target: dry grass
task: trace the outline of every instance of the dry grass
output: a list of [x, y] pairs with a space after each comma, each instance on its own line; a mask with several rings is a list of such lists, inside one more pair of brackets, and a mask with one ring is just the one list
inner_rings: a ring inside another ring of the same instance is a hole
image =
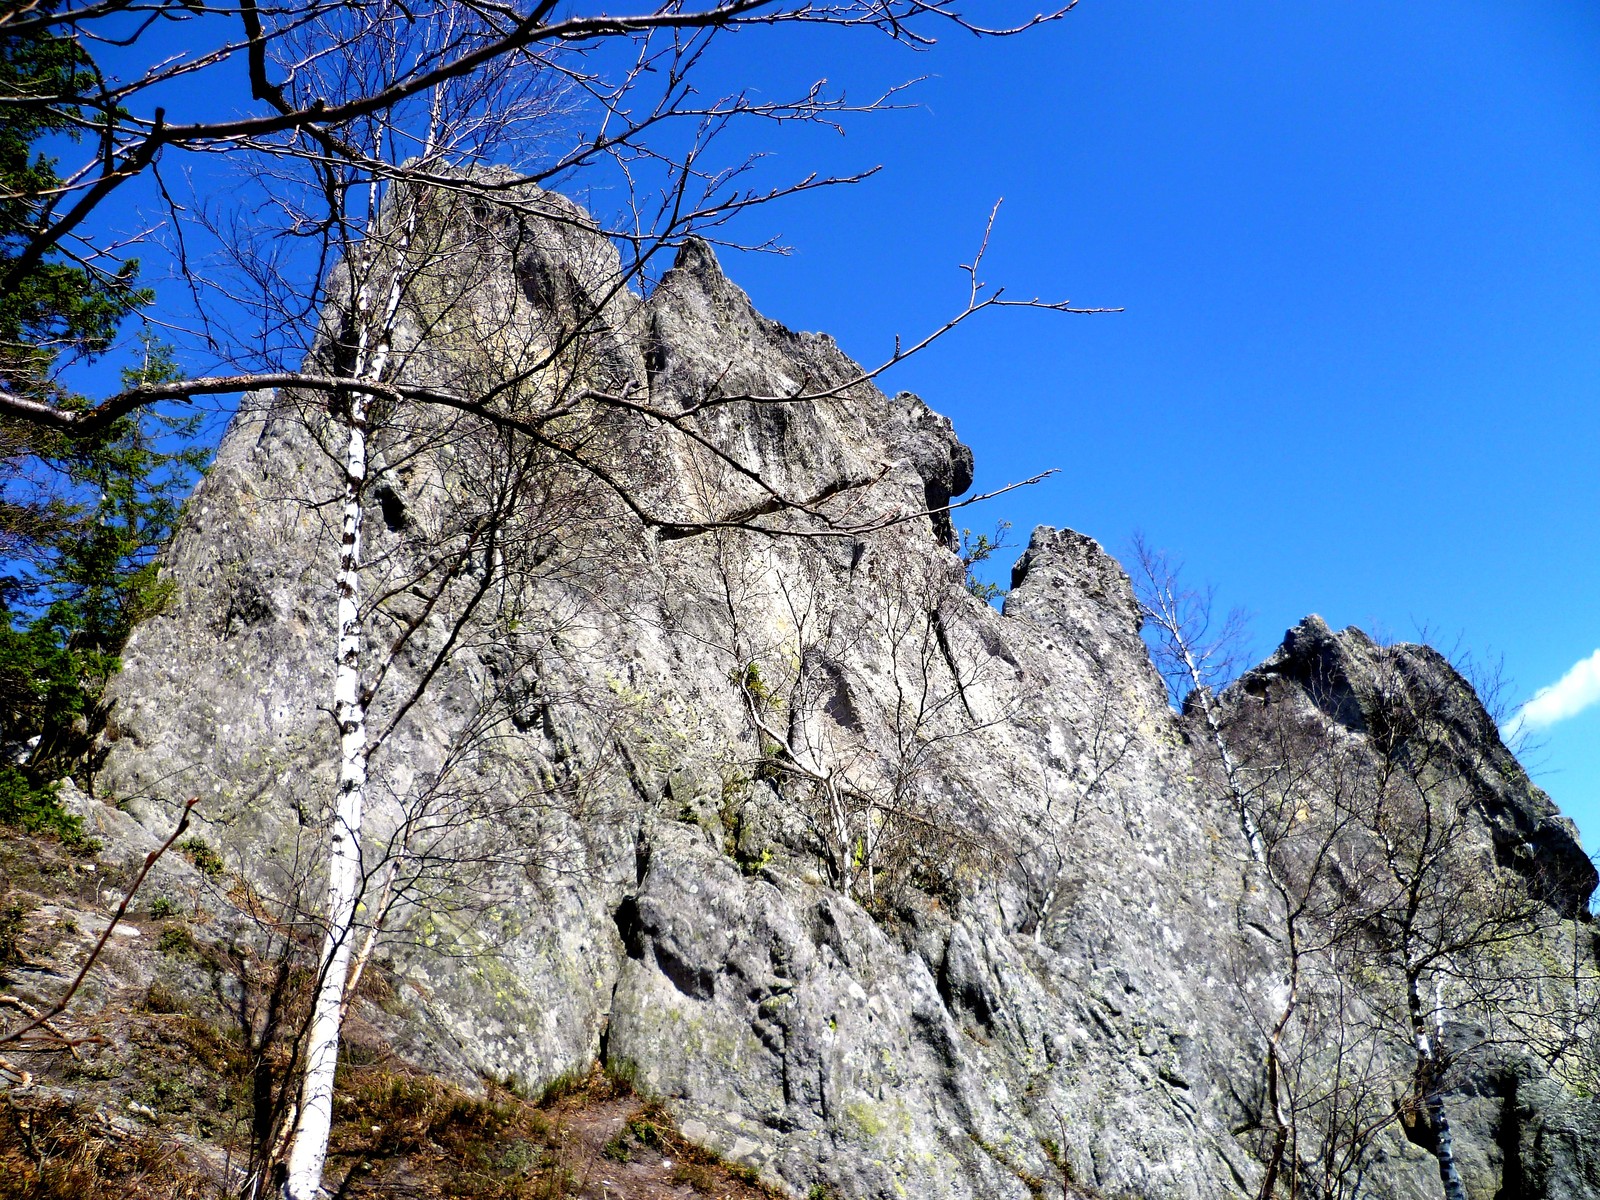
[[684, 1139], [664, 1105], [658, 1100], [646, 1099], [636, 1107], [616, 1136], [603, 1149], [608, 1157], [625, 1160], [638, 1151], [647, 1152], [670, 1163], [670, 1182], [687, 1186], [699, 1194], [714, 1197], [782, 1197], [780, 1193], [763, 1185], [755, 1171], [729, 1162], [714, 1152]]
[[41, 1098], [32, 1102], [11, 1095], [0, 1101], [0, 1197], [4, 1200], [208, 1200], [216, 1194], [212, 1183], [187, 1165], [180, 1153], [154, 1136], [121, 1128], [87, 1106], [56, 1098]]
[[[0, 1200], [234, 1200], [245, 1171], [258, 1165], [257, 1150], [275, 1140], [293, 1034], [301, 1027], [312, 981], [304, 962], [243, 954], [211, 936], [214, 926], [203, 913], [167, 907], [129, 923], [140, 931], [107, 951], [69, 1021], [79, 1054], [52, 1043], [12, 1050], [7, 1057], [36, 1078], [35, 1086], [0, 1092]], [[636, 1097], [628, 1082], [598, 1070], [562, 1076], [532, 1099], [495, 1083], [471, 1092], [421, 1073], [396, 1058], [376, 1029], [357, 1012], [347, 1027], [325, 1186], [341, 1200], [761, 1200], [775, 1196], [748, 1171], [685, 1141], [662, 1103]], [[47, 985], [82, 949], [78, 927], [104, 911], [100, 894], [121, 869], [102, 863], [92, 872], [58, 847], [0, 830], [0, 971], [28, 977], [7, 987]], [[379, 967], [364, 975], [357, 1010], [392, 1012], [404, 1004], [404, 990]]]
[[549, 1186], [551, 1121], [537, 1107], [498, 1087], [478, 1097], [437, 1080], [393, 1065], [349, 1068], [341, 1074], [335, 1108], [335, 1125], [330, 1146], [330, 1181], [343, 1180], [348, 1197], [394, 1193], [396, 1184], [406, 1185], [404, 1194], [495, 1200], [526, 1200], [563, 1195]]
[[376, 1066], [350, 1069], [342, 1079], [329, 1182], [348, 1197], [447, 1197], [462, 1200], [657, 1200], [696, 1194], [721, 1200], [768, 1200], [782, 1195], [760, 1184], [754, 1173], [685, 1140], [661, 1102], [636, 1098], [628, 1084], [600, 1071], [560, 1079], [533, 1101], [500, 1087], [489, 1087], [483, 1095], [472, 1095], [422, 1075]]

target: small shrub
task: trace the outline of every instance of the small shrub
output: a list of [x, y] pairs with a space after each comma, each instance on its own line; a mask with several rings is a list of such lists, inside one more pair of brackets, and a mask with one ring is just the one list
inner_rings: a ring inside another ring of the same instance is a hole
[[763, 676], [758, 663], [752, 660], [741, 670], [736, 668], [729, 673], [729, 681], [744, 691], [749, 697], [757, 712], [764, 712], [774, 707], [775, 702], [770, 688]]
[[735, 856], [741, 872], [747, 876], [755, 876], [770, 865], [775, 854], [771, 845], [763, 848], [759, 854], [753, 857], [746, 857]]
[[82, 853], [92, 853], [100, 849], [100, 843], [84, 835], [81, 818], [67, 811], [58, 800], [58, 783], [36, 784], [16, 765], [0, 765], [0, 823], [18, 828], [27, 833], [53, 836], [69, 848]]
[[657, 1149], [663, 1148], [665, 1143], [664, 1130], [657, 1114], [652, 1108], [648, 1107], [627, 1120], [624, 1130], [646, 1148]]
[[0, 908], [0, 968], [18, 965], [25, 961], [21, 946], [25, 928], [25, 921], [29, 908], [21, 902], [13, 901]]
[[589, 1079], [587, 1072], [569, 1071], [557, 1076], [542, 1087], [534, 1101], [537, 1106], [546, 1107], [582, 1091], [588, 1085]]
[[188, 1112], [193, 1108], [198, 1098], [195, 1088], [188, 1080], [168, 1074], [161, 1074], [146, 1078], [131, 1094], [134, 1100], [145, 1105], [159, 1114], [174, 1114]]
[[177, 844], [178, 848], [189, 861], [208, 879], [216, 879], [223, 874], [226, 864], [220, 855], [201, 837], [194, 835]]
[[171, 956], [180, 957], [193, 954], [195, 949], [191, 934], [186, 927], [179, 925], [166, 927], [160, 935], [155, 946], [158, 952]]
[[187, 1006], [179, 995], [159, 983], [151, 985], [146, 995], [143, 1006], [144, 1011], [153, 1014], [179, 1014], [187, 1012]]
[[[574, 1181], [563, 1163], [559, 1141], [547, 1115], [490, 1083], [486, 1095], [474, 1096], [442, 1081], [385, 1065], [360, 1067], [347, 1061], [340, 1066], [330, 1160], [342, 1174], [356, 1171], [366, 1187], [355, 1195], [406, 1194], [481, 1200], [531, 1200], [571, 1195]], [[403, 1177], [406, 1189], [387, 1190]]]
[[638, 1064], [633, 1060], [626, 1058], [618, 1058], [608, 1061], [602, 1069], [613, 1097], [623, 1097], [641, 1093]]
[[501, 1152], [495, 1164], [498, 1169], [518, 1175], [528, 1175], [540, 1165], [545, 1152], [533, 1141], [523, 1138], [509, 1140]]
[[671, 1178], [674, 1183], [689, 1186], [695, 1191], [704, 1195], [714, 1195], [720, 1181], [718, 1173], [709, 1165], [702, 1162], [691, 1161], [679, 1163], [673, 1170]]
[[151, 904], [149, 910], [151, 918], [159, 920], [170, 918], [179, 912], [179, 905], [166, 896], [156, 898]]
[[979, 579], [972, 568], [992, 558], [999, 551], [1009, 545], [1006, 536], [1011, 528], [1011, 522], [1002, 521], [997, 524], [993, 536], [981, 533], [974, 534], [971, 529], [960, 529], [958, 554], [964, 570], [965, 585], [970, 594], [989, 604], [1006, 596], [1006, 591], [997, 584]]

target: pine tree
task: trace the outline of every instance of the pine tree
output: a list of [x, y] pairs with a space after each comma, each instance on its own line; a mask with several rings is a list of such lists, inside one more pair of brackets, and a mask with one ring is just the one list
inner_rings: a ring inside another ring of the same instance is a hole
[[[90, 94], [98, 73], [79, 43], [36, 24], [19, 32], [0, 33], [0, 93], [8, 101], [0, 112], [0, 277], [11, 278], [33, 231], [47, 222], [64, 191], [53, 158], [39, 149], [54, 139], [77, 140], [117, 116], [76, 106], [72, 101]], [[71, 246], [60, 242], [0, 292], [0, 388], [24, 398], [58, 403], [65, 397], [55, 375], [62, 362], [104, 353], [122, 320], [150, 301], [151, 293], [136, 286], [138, 260], [115, 261], [104, 253], [74, 253]], [[41, 16], [59, 9], [59, 0], [49, 0], [40, 6]]]
[[[114, 421], [94, 437], [73, 439], [14, 420], [0, 421], [0, 807], [0, 821], [73, 835], [76, 829], [53, 802], [53, 780], [81, 765], [91, 739], [101, 692], [133, 623], [160, 601], [154, 556], [172, 527], [202, 455], [191, 444], [198, 422], [147, 410]], [[49, 220], [63, 189], [49, 145], [78, 139], [115, 115], [72, 103], [92, 94], [98, 80], [95, 66], [78, 42], [36, 22], [0, 35], [0, 93], [9, 101], [0, 112], [0, 275], [9, 277], [22, 264], [31, 233]], [[109, 350], [123, 320], [150, 302], [152, 294], [136, 285], [138, 261], [75, 251], [63, 242], [21, 270], [13, 285], [0, 292], [0, 390], [67, 409], [87, 407], [61, 380], [62, 368], [92, 360]], [[123, 372], [123, 386], [166, 383], [180, 377], [169, 351], [146, 333], [137, 365]], [[35, 11], [46, 16], [61, 6], [49, 0]]]
[[[199, 416], [171, 417], [148, 409], [119, 419], [89, 440], [34, 433], [0, 476], [0, 719], [0, 821], [38, 828], [58, 827], [49, 793], [52, 781], [82, 766], [98, 722], [101, 690], [118, 665], [118, 655], [134, 623], [157, 609], [165, 597], [156, 559], [172, 530], [206, 452], [194, 443]], [[126, 386], [170, 381], [179, 374], [169, 351], [146, 333], [139, 365], [122, 372]]]

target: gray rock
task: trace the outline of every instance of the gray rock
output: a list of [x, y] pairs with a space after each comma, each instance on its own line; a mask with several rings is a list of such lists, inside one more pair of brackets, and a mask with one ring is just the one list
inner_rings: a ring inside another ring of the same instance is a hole
[[1498, 730], [1474, 690], [1435, 649], [1422, 645], [1381, 646], [1353, 626], [1336, 635], [1319, 616], [1312, 615], [1286, 633], [1280, 649], [1240, 681], [1242, 691], [1259, 693], [1275, 678], [1293, 682], [1328, 716], [1356, 732], [1365, 732], [1374, 707], [1374, 691], [1382, 679], [1428, 688], [1447, 697], [1440, 714], [1454, 760], [1462, 765], [1475, 800], [1482, 806], [1497, 851], [1567, 917], [1583, 915], [1600, 876], [1579, 842], [1576, 827], [1530, 779], [1499, 737]]
[[[690, 241], [647, 299], [612, 287], [617, 256], [569, 203], [550, 197], [545, 218], [520, 215], [491, 246], [461, 236], [453, 328], [492, 325], [517, 347], [583, 327], [581, 377], [598, 389], [624, 388], [684, 422], [584, 409], [584, 448], [632, 489], [633, 510], [564, 459], [547, 467], [559, 519], [532, 531], [495, 604], [463, 614], [477, 566], [440, 581], [439, 555], [468, 527], [485, 468], [470, 436], [443, 438], [439, 414], [411, 413], [381, 429], [369, 515], [371, 592], [388, 595], [370, 637], [380, 661], [402, 627], [414, 631], [374, 699], [374, 726], [393, 726], [374, 763], [368, 846], [399, 838], [422, 797], [454, 821], [455, 866], [420, 871], [383, 950], [403, 986], [392, 1035], [417, 1062], [460, 1078], [513, 1075], [532, 1086], [601, 1058], [671, 1102], [688, 1133], [801, 1194], [819, 1182], [848, 1197], [1023, 1197], [1060, 1191], [1063, 1165], [1083, 1194], [1200, 1198], [1254, 1195], [1261, 1182], [1262, 1030], [1279, 954], [1235, 816], [1208, 779], [1145, 649], [1129, 577], [1090, 537], [1041, 527], [1017, 566], [1003, 616], [966, 593], [941, 507], [972, 483], [971, 453], [919, 398], [881, 394], [825, 335], [794, 333], [759, 315], [702, 242]], [[159, 833], [182, 798], [198, 793], [204, 834], [265, 893], [309, 905], [332, 785], [332, 571], [326, 417], [302, 397], [252, 396], [235, 419], [165, 561], [176, 601], [137, 630], [127, 650], [98, 791]], [[1563, 863], [1557, 903], [1576, 916], [1588, 892], [1570, 829], [1506, 756], [1486, 718], [1463, 698], [1457, 736], [1478, 759], [1495, 844]], [[1587, 1105], [1548, 1082], [1519, 1086], [1515, 1160], [1527, 1195], [1553, 1196], [1597, 1161]], [[1359, 640], [1308, 621], [1261, 670], [1314, 688], [1331, 716], [1360, 731]], [[406, 375], [436, 381], [502, 368], [449, 342], [439, 315], [415, 301]], [[863, 881], [865, 841], [836, 843], [802, 753], [872, 800], [873, 880]], [[1382, 1136], [1367, 1195], [1439, 1196], [1434, 1160], [1391, 1129]], [[705, 527], [722, 516], [815, 535], [823, 512], [850, 536], [792, 537]], [[787, 750], [753, 727], [753, 708], [790, 741]]]

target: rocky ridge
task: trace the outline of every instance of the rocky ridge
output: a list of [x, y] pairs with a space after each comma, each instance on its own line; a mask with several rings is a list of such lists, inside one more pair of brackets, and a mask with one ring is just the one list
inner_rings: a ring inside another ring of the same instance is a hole
[[[381, 1026], [411, 1061], [461, 1081], [512, 1078], [531, 1087], [599, 1061], [623, 1068], [671, 1107], [684, 1133], [799, 1195], [1254, 1197], [1264, 1178], [1262, 1030], [1280, 976], [1269, 901], [1250, 882], [1250, 850], [1191, 723], [1172, 711], [1140, 634], [1141, 613], [1126, 572], [1088, 536], [1040, 527], [1017, 565], [1003, 614], [967, 594], [942, 507], [972, 483], [972, 454], [918, 397], [880, 393], [826, 336], [792, 332], [759, 315], [702, 243], [690, 242], [647, 298], [616, 286], [617, 256], [570, 204], [546, 196], [541, 216], [440, 218], [441, 280], [408, 298], [402, 376], [416, 382], [515, 377], [514, 356], [572, 339], [586, 386], [641, 397], [673, 419], [588, 403], [512, 509], [486, 490], [503, 465], [492, 437], [427, 414], [397, 414], [382, 428], [369, 510], [373, 654], [388, 666], [373, 710], [388, 739], [374, 759], [374, 891], [392, 860], [408, 882], [380, 956], [395, 989]], [[176, 600], [129, 645], [95, 796], [161, 831], [182, 798], [199, 794], [202, 830], [235, 877], [275, 903], [306, 906], [336, 761], [329, 719], [333, 555], [326, 502], [336, 489], [327, 416], [301, 396], [254, 396], [234, 421], [167, 557]], [[1456, 1129], [1478, 1196], [1598, 1196], [1595, 1113], [1537, 1064], [1509, 1053], [1468, 1082]], [[1538, 879], [1577, 947], [1595, 877], [1567, 821], [1526, 778], [1467, 688], [1451, 716], [1451, 748], [1481, 793], [1482, 829], [1502, 859]], [[1466, 688], [1431, 650], [1388, 647], [1309, 618], [1238, 689], [1243, 696], [1289, 686], [1358, 738], [1380, 656]], [[1363, 1195], [1440, 1197], [1438, 1163], [1394, 1124], [1375, 1140]], [[487, 513], [508, 532], [492, 560], [476, 539]], [[424, 819], [450, 832], [426, 852], [409, 840]], [[542, 367], [528, 405], [563, 403]], [[453, 343], [440, 329], [512, 331]], [[595, 482], [600, 467], [630, 495]]]

